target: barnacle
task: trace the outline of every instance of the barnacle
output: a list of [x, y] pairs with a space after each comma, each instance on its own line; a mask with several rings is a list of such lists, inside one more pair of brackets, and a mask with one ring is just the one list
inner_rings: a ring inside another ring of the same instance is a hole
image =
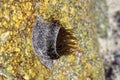
[[51, 68], [53, 64], [53, 60], [56, 59], [60, 58], [60, 56], [65, 55], [72, 54], [70, 53], [75, 53], [76, 50], [77, 52], [77, 48], [76, 44], [77, 46], [76, 42], [77, 42], [76, 38], [72, 35], [70, 31], [64, 29], [64, 26], [63, 28], [57, 20], [54, 20], [54, 21], [47, 23], [43, 22], [43, 20], [37, 19], [37, 21], [33, 29], [32, 39], [33, 47], [35, 51], [35, 52], [39, 57], [41, 61], [46, 67]]

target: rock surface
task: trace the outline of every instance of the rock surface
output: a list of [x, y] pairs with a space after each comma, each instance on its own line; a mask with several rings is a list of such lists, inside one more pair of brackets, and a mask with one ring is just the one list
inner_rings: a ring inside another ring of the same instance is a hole
[[107, 0], [108, 10], [108, 14], [109, 26], [106, 30], [107, 34], [107, 36], [103, 38], [99, 38], [100, 45], [101, 47], [100, 46], [100, 51], [103, 57], [104, 61], [105, 70], [106, 80], [120, 80], [120, 0]]

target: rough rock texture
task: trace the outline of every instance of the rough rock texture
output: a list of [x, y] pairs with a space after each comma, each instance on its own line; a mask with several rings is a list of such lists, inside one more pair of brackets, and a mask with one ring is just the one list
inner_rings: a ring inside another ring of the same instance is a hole
[[[105, 4], [104, 0], [26, 0], [1, 0], [0, 3], [0, 79], [17, 80], [104, 80], [104, 75], [103, 64], [99, 55], [98, 49], [98, 45], [96, 33], [97, 26], [101, 23], [100, 22], [104, 20], [101, 16], [103, 14], [99, 12], [103, 11], [104, 13]], [[66, 54], [66, 56], [64, 56], [54, 62], [54, 66], [53, 66], [52, 70], [50, 70], [43, 65], [41, 63], [38, 56], [36, 56], [33, 50], [31, 42], [32, 30], [36, 21], [36, 16], [40, 16], [43, 20], [47, 22], [51, 22], [54, 19], [58, 20], [62, 26], [62, 30], [60, 34], [58, 35], [60, 36], [57, 44], [63, 45], [62, 46], [59, 51], [62, 53]], [[66, 42], [62, 41], [66, 40]]]
[[101, 53], [103, 56], [104, 61], [105, 71], [106, 80], [120, 80], [120, 0], [107, 0], [108, 10], [108, 14], [109, 24], [107, 28], [106, 28], [103, 26], [102, 26], [105, 32], [103, 33], [106, 33], [106, 37], [104, 34], [104, 37], [99, 38], [100, 46], [101, 46], [100, 49]]

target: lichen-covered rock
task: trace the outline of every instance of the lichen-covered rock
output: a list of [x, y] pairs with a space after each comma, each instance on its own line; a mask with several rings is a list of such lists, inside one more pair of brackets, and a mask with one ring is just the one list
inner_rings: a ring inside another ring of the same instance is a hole
[[[18, 80], [104, 80], [104, 76], [103, 65], [99, 55], [96, 32], [96, 28], [97, 20], [100, 19], [99, 14], [96, 12], [99, 11], [99, 6], [97, 6], [96, 2], [100, 0], [46, 0], [26, 0], [28, 1], [22, 0], [3, 0], [1, 1], [0, 2], [0, 21], [1, 19], [0, 28], [0, 79], [5, 78], [11, 80], [17, 79]], [[43, 65], [40, 61], [39, 57], [35, 55], [35, 53], [32, 46], [32, 40], [31, 42], [33, 28], [36, 22], [36, 16], [40, 16], [45, 22], [51, 22], [53, 19], [59, 21], [62, 26], [62, 30], [63, 29], [59, 35], [60, 36], [57, 45], [62, 45], [62, 47], [58, 51], [62, 54], [67, 54], [56, 60], [55, 59], [54, 64], [52, 70], [50, 70]], [[104, 0], [101, 0], [101, 4], [104, 3]], [[67, 38], [67, 35], [69, 35], [69, 38]], [[64, 43], [63, 40], [67, 40]]]

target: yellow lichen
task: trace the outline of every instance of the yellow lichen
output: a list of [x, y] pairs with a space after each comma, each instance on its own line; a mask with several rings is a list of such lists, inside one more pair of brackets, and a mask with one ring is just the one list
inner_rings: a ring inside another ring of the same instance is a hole
[[[102, 69], [101, 71], [99, 71], [101, 68], [102, 63], [100, 61], [96, 61], [97, 56], [95, 56], [97, 52], [97, 48], [95, 45], [95, 32], [94, 30], [95, 26], [94, 21], [95, 13], [93, 13], [94, 9], [91, 7], [94, 6], [93, 0], [53, 0], [26, 0], [17, 0], [19, 1], [13, 0], [4, 0], [0, 1], [0, 20], [1, 18], [0, 27], [0, 60], [2, 59], [2, 61], [0, 61], [0, 68], [5, 72], [8, 77], [6, 78], [13, 80], [17, 78], [18, 79], [23, 80], [21, 79], [30, 80], [49, 80], [47, 79], [56, 80], [71, 80], [69, 79], [78, 80], [86, 80], [87, 76], [91, 76], [96, 80], [102, 80], [102, 75], [98, 73], [100, 72], [102, 73]], [[52, 70], [51, 71], [44, 66], [40, 61], [39, 57], [35, 55], [35, 53], [32, 47], [31, 39], [32, 31], [32, 27], [33, 29], [35, 22], [36, 24], [36, 16], [40, 16], [41, 18], [47, 22], [51, 21], [53, 19], [58, 20], [62, 26], [61, 30], [62, 29], [64, 29], [64, 32], [61, 31], [60, 36], [57, 44], [59, 45], [62, 44], [63, 50], [59, 50], [58, 52], [62, 54], [64, 53], [66, 54], [70, 54], [72, 55], [64, 56], [56, 61]], [[66, 42], [62, 41], [66, 39]], [[80, 53], [83, 56], [79, 56]], [[5, 77], [1, 78], [1, 76], [0, 77], [1, 80]], [[88, 61], [92, 61], [91, 63]], [[98, 71], [97, 73], [95, 72]], [[98, 77], [100, 76], [101, 78]]]

